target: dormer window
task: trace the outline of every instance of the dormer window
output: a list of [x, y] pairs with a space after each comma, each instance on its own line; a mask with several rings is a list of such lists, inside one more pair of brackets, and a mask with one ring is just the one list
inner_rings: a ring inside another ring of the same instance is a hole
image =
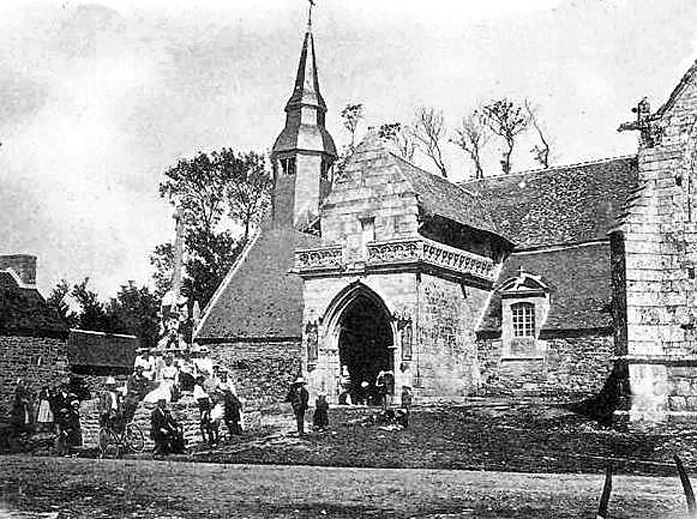
[[503, 357], [508, 359], [533, 358], [541, 358], [544, 354], [544, 341], [537, 341], [549, 309], [549, 289], [542, 281], [540, 276], [525, 272], [521, 268], [518, 275], [503, 282], [498, 289], [501, 297]]
[[515, 303], [511, 305], [511, 312], [513, 332], [514, 337], [535, 337], [535, 305], [532, 303], [522, 302], [520, 303]]

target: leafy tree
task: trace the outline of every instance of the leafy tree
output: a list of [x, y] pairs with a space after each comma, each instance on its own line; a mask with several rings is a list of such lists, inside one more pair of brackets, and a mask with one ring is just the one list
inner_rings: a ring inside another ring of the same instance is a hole
[[263, 156], [251, 152], [240, 157], [243, 163], [241, 171], [237, 175], [237, 180], [229, 186], [228, 193], [230, 208], [229, 216], [245, 227], [242, 242], [246, 242], [249, 236], [251, 227], [258, 225], [265, 213], [269, 203], [272, 181], [266, 170], [265, 160]]
[[363, 111], [363, 104], [359, 103], [353, 103], [355, 104], [348, 103], [340, 113], [344, 127], [348, 130], [351, 136], [351, 141], [349, 147], [351, 153], [355, 147], [355, 138], [358, 125], [364, 116]]
[[[201, 306], [205, 306], [233, 263], [248, 238], [252, 227], [259, 224], [268, 205], [271, 182], [266, 170], [266, 163], [262, 156], [252, 152], [241, 154], [227, 147], [209, 154], [199, 152], [194, 158], [181, 160], [165, 172], [165, 179], [160, 186], [160, 194], [181, 211], [185, 226], [183, 263], [186, 273], [182, 289], [191, 302], [198, 301]], [[151, 263], [155, 268], [154, 280], [159, 294], [170, 288], [172, 269], [174, 262], [174, 252], [172, 244], [163, 244], [156, 248], [150, 259]], [[238, 242], [230, 230], [233, 222], [242, 227], [243, 235]]]
[[115, 333], [133, 334], [140, 338], [143, 346], [153, 348], [157, 346], [160, 321], [159, 312], [161, 303], [161, 299], [146, 286], [138, 288], [131, 280], [125, 285], [121, 286], [115, 298], [112, 298], [106, 306], [106, 312], [109, 318], [111, 330]]
[[52, 290], [46, 301], [48, 306], [54, 310], [63, 320], [69, 327], [73, 328], [78, 325], [78, 315], [69, 308], [71, 307], [67, 304], [66, 299], [70, 294], [71, 288], [68, 282], [63, 278]]
[[463, 150], [468, 156], [474, 165], [475, 169], [475, 179], [479, 179], [484, 178], [484, 173], [481, 161], [481, 153], [488, 141], [489, 137], [486, 126], [483, 121], [482, 113], [478, 110], [475, 110], [463, 118], [459, 126], [455, 131], [455, 136], [451, 141]]
[[155, 287], [155, 294], [161, 299], [171, 287], [171, 283], [174, 269], [174, 245], [171, 243], [165, 243], [156, 246], [149, 258], [151, 266], [153, 267], [153, 279]]
[[506, 146], [503, 153], [501, 164], [504, 174], [509, 174], [511, 171], [511, 160], [517, 137], [529, 127], [530, 121], [529, 115], [523, 106], [515, 103], [507, 98], [503, 98], [498, 100], [492, 101], [482, 107], [483, 119], [485, 123], [492, 132], [500, 137], [504, 140]]
[[405, 159], [410, 161], [413, 160], [415, 149], [415, 145], [411, 129], [399, 122], [392, 123], [385, 123], [380, 126], [378, 132], [378, 136], [393, 143], [401, 156]]
[[82, 282], [74, 285], [70, 292], [71, 297], [76, 301], [80, 308], [77, 317], [77, 327], [84, 330], [108, 332], [112, 332], [112, 323], [106, 311], [105, 305], [100, 301], [97, 293], [88, 288], [89, 277], [86, 277]]
[[551, 151], [551, 144], [549, 140], [546, 136], [538, 117], [538, 108], [533, 105], [529, 100], [525, 100], [524, 104], [529, 116], [530, 122], [538, 134], [540, 140], [540, 144], [535, 144], [531, 151], [533, 154], [535, 160], [545, 169], [549, 168], [549, 163]]
[[414, 138], [419, 149], [431, 159], [440, 172], [443, 177], [447, 178], [447, 170], [441, 150], [442, 142], [446, 135], [446, 129], [444, 121], [443, 112], [433, 107], [422, 107], [416, 108], [414, 122], [412, 126]]

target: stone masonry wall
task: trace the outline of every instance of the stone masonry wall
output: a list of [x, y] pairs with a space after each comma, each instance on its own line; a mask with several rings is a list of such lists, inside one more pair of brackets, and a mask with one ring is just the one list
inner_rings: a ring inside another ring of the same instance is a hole
[[50, 387], [58, 384], [68, 373], [66, 341], [62, 339], [18, 336], [0, 336], [0, 417], [7, 417], [10, 413], [17, 379], [23, 378], [29, 389], [35, 394], [45, 385]]
[[373, 150], [371, 142], [363, 142], [341, 177], [337, 178], [332, 192], [328, 197], [322, 209], [322, 242], [327, 245], [345, 245], [349, 262], [362, 260], [361, 239], [362, 241], [361, 219], [374, 217], [374, 239], [378, 241], [413, 236], [417, 236], [417, 215], [418, 211], [415, 196], [410, 192], [411, 188], [401, 174], [392, 157], [384, 150], [377, 147]]
[[488, 292], [472, 287], [464, 287], [458, 283], [429, 275], [423, 275], [419, 288], [419, 318], [417, 332], [418, 342], [416, 347], [417, 363], [417, 376], [420, 381], [419, 395], [423, 398], [459, 398], [471, 393], [479, 387], [480, 377], [477, 355], [475, 331], [479, 316], [488, 298]]
[[246, 342], [242, 341], [217, 344], [210, 344], [212, 361], [228, 369], [239, 395], [245, 406], [257, 409], [275, 405], [283, 402], [290, 385], [297, 376], [301, 368], [300, 355], [300, 340], [295, 341], [291, 340], [280, 342]]
[[[638, 156], [642, 189], [630, 203], [627, 216], [619, 230], [624, 241], [626, 277], [626, 319], [627, 323], [626, 356], [620, 360], [628, 363], [629, 385], [631, 392], [631, 406], [627, 413], [630, 420], [652, 422], [665, 420], [677, 401], [680, 408], [684, 400], [669, 400], [674, 382], [672, 378], [684, 370], [672, 370], [668, 365], [676, 360], [697, 359], [697, 282], [694, 275], [697, 262], [697, 207], [695, 161], [697, 157], [697, 89], [693, 70], [681, 92], [677, 94], [660, 120], [650, 123], [653, 129], [644, 133]], [[691, 398], [692, 393], [679, 398]]]
[[545, 352], [541, 358], [533, 359], [519, 359], [501, 357], [504, 350], [501, 339], [479, 339], [478, 344], [479, 363], [482, 370], [482, 393], [492, 395], [526, 395], [568, 397], [581, 397], [594, 395], [601, 390], [612, 369], [614, 352], [613, 340], [611, 336], [581, 336], [538, 340], [537, 351]]

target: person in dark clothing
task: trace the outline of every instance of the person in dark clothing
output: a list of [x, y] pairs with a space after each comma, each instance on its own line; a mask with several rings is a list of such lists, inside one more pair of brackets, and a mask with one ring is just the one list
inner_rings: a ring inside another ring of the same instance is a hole
[[304, 416], [308, 408], [309, 395], [305, 387], [305, 380], [300, 376], [291, 387], [286, 398], [286, 402], [290, 402], [295, 416], [297, 425], [297, 431], [300, 436], [304, 436]]
[[150, 382], [143, 374], [144, 369], [142, 365], [137, 365], [133, 373], [128, 377], [126, 387], [126, 394], [123, 400], [123, 416], [126, 423], [132, 422], [138, 406], [150, 389]]
[[64, 407], [60, 412], [58, 416], [58, 436], [56, 446], [57, 451], [59, 455], [68, 455], [73, 448], [78, 447], [82, 445], [82, 434], [80, 422], [79, 408], [80, 404], [78, 400], [73, 400], [68, 407]]
[[159, 399], [156, 407], [151, 416], [151, 437], [155, 443], [154, 454], [158, 454], [165, 455], [171, 453], [182, 453], [184, 450], [184, 441], [181, 429], [166, 407], [167, 403], [165, 399]]
[[24, 381], [19, 379], [16, 386], [12, 408], [12, 427], [15, 435], [18, 436], [29, 434], [32, 430], [32, 411], [29, 392], [24, 385]]
[[328, 412], [329, 406], [325, 394], [319, 394], [316, 400], [315, 405], [315, 409], [313, 417], [313, 426], [316, 430], [323, 431], [327, 430], [329, 426], [328, 416]]
[[240, 401], [237, 397], [231, 390], [228, 389], [224, 391], [223, 398], [225, 411], [224, 420], [228, 429], [230, 436], [238, 435], [242, 435], [241, 420], [241, 415], [242, 405]]

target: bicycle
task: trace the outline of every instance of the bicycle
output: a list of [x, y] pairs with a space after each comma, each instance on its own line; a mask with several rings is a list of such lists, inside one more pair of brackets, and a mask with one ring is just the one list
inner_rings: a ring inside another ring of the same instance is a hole
[[99, 433], [99, 445], [101, 453], [100, 457], [113, 459], [118, 458], [124, 453], [131, 452], [138, 454], [143, 452], [145, 444], [144, 434], [139, 426], [133, 422], [128, 422], [120, 433], [114, 430], [113, 423], [107, 424], [101, 427]]

